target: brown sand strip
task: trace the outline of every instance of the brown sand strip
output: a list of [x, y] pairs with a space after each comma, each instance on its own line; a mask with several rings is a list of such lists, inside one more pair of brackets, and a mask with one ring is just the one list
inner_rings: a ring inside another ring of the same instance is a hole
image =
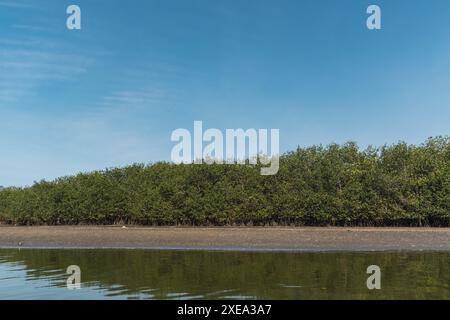
[[27, 248], [127, 248], [192, 249], [231, 250], [286, 250], [309, 251], [374, 251], [397, 250], [435, 250], [450, 251], [450, 228], [437, 229], [431, 228], [317, 228], [313, 227], [297, 228], [279, 227], [261, 228], [257, 227], [197, 228], [186, 228], [164, 227], [151, 228], [139, 227], [89, 226], [28, 227], [0, 226], [0, 247]]

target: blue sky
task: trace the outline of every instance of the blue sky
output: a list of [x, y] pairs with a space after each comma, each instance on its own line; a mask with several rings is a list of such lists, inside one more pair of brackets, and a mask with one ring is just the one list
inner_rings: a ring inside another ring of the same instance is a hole
[[[419, 144], [429, 136], [449, 135], [450, 129], [450, 2], [446, 0], [385, 1], [345, 0], [291, 0], [130, 0], [0, 0], [0, 185], [29, 185], [34, 181], [108, 167], [170, 159], [172, 130], [179, 128], [192, 128], [194, 120], [202, 120], [205, 128], [279, 128], [281, 152], [310, 144], [356, 141], [360, 146], [390, 144], [401, 140]], [[382, 31], [369, 31], [366, 27], [366, 7], [375, 3], [382, 8]], [[69, 31], [66, 27], [66, 7], [71, 4], [80, 5], [82, 12], [82, 30]]]

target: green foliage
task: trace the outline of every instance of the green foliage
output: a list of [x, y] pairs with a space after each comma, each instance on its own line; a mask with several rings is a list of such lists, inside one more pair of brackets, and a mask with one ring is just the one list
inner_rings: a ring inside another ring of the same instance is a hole
[[48, 224], [112, 224], [116, 223], [154, 225], [232, 225], [236, 224], [259, 225], [357, 225], [450, 226], [450, 137], [431, 138], [419, 147], [404, 143], [378, 148], [369, 147], [361, 152], [355, 143], [299, 148], [282, 156], [278, 175], [261, 177], [259, 167], [244, 165], [176, 165], [168, 163], [158, 163], [150, 165], [135, 164], [124, 168], [117, 168], [60, 178], [52, 182], [42, 181], [26, 188], [0, 188], [0, 222], [23, 225]]

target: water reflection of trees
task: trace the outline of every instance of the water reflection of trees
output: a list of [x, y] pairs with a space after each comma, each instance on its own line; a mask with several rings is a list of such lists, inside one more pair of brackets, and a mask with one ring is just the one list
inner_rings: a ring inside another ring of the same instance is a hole
[[[59, 273], [62, 277], [68, 265], [79, 265], [82, 271], [82, 282], [86, 285], [100, 286], [113, 294], [120, 290], [121, 294], [132, 295], [148, 291], [156, 298], [167, 298], [177, 293], [181, 293], [208, 298], [221, 298], [229, 296], [243, 296], [259, 298], [292, 299], [339, 299], [354, 298], [359, 299], [376, 298], [389, 299], [393, 298], [450, 299], [450, 253], [323, 253], [229, 252], [181, 251], [117, 250], [0, 250], [1, 261], [20, 263], [26, 267], [28, 278], [46, 278]], [[382, 291], [369, 291], [366, 287], [366, 267], [372, 264], [380, 265], [382, 272]]]

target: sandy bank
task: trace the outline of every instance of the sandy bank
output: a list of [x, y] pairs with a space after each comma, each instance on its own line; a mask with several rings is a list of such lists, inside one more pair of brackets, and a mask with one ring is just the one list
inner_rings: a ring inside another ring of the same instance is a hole
[[450, 228], [441, 229], [427, 228], [316, 228], [312, 227], [298, 228], [279, 227], [263, 228], [254, 227], [248, 228], [186, 228], [164, 227], [151, 228], [141, 227], [89, 226], [25, 227], [0, 226], [0, 247], [45, 248], [147, 248], [242, 250], [287, 250], [310, 251], [374, 251], [397, 250], [450, 250]]

